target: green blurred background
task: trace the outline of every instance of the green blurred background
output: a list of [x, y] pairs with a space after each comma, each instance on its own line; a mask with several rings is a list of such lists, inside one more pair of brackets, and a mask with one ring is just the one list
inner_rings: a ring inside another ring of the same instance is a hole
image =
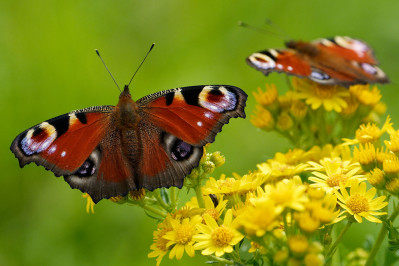
[[[0, 180], [0, 265], [154, 265], [156, 260], [146, 258], [156, 223], [145, 215], [141, 209], [130, 206], [120, 206], [104, 200], [97, 205], [95, 215], [85, 214], [85, 202], [80, 191], [73, 190], [60, 178], [54, 178], [53, 174], [31, 164], [21, 170], [9, 147], [14, 137], [27, 128], [52, 117], [85, 107], [117, 103], [118, 92], [109, 76], [94, 52], [98, 48], [120, 85], [127, 82], [152, 43], [156, 43], [155, 48], [133, 82], [131, 88], [134, 99], [162, 90], [183, 86], [205, 84], [230, 84], [243, 88], [249, 95], [246, 112], [249, 117], [255, 107], [252, 91], [270, 81], [285, 89], [283, 75], [273, 74], [267, 78], [245, 64], [245, 57], [257, 50], [282, 46], [285, 39], [237, 27], [239, 19], [262, 28], [266, 19], [270, 19], [295, 39], [309, 40], [337, 35], [347, 35], [365, 40], [374, 48], [382, 68], [390, 76], [392, 84], [380, 86], [396, 129], [399, 121], [399, 109], [397, 93], [399, 69], [399, 0], [370, 1], [350, 1], [346, 0], [326, 1], [262, 1], [258, 0], [198, 1], [155, 0], [141, 1], [116, 0], [64, 1], [39, 0], [35, 1], [19, 1], [3, 0], [0, 4], [0, 109], [2, 116], [0, 163], [2, 172]], [[237, 172], [243, 174], [278, 151], [285, 151], [291, 146], [274, 133], [261, 132], [251, 125], [249, 120], [235, 119], [217, 137], [211, 150], [219, 150], [227, 157], [227, 163], [214, 174]], [[368, 233], [377, 231], [377, 226], [365, 223], [352, 228], [344, 243], [348, 249], [361, 245]], [[205, 258], [188, 259], [186, 254], [182, 261], [163, 260], [163, 265], [203, 265]]]

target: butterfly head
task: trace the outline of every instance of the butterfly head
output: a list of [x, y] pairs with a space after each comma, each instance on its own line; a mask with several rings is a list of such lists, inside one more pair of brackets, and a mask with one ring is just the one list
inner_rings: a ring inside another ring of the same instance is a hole
[[115, 110], [116, 116], [116, 121], [119, 126], [125, 128], [135, 128], [140, 120], [140, 117], [138, 113], [138, 108], [139, 110], [138, 104], [132, 99], [128, 85], [125, 85], [124, 89], [121, 93], [119, 97], [119, 100]]

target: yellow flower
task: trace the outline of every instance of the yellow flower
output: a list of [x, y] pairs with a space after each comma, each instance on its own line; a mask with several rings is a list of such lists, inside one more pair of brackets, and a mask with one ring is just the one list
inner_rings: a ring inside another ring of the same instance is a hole
[[385, 140], [384, 142], [388, 149], [393, 152], [397, 154], [398, 154], [399, 150], [399, 131], [391, 130], [388, 131], [388, 132], [390, 136], [390, 140], [389, 141]]
[[390, 117], [388, 116], [382, 128], [380, 130], [375, 124], [371, 123], [365, 124], [360, 125], [359, 129], [356, 130], [356, 135], [355, 139], [345, 139], [344, 137], [344, 144], [342, 145], [351, 145], [359, 143], [363, 143], [364, 144], [370, 142], [374, 144], [374, 143], [378, 143], [379, 139], [383, 133], [387, 131], [392, 129], [392, 124], [390, 121]]
[[289, 180], [285, 179], [273, 185], [266, 185], [264, 193], [258, 198], [253, 198], [250, 200], [255, 206], [257, 201], [262, 200], [265, 198], [270, 200], [274, 202], [276, 206], [275, 212], [280, 213], [286, 208], [294, 210], [301, 211], [305, 209], [304, 204], [310, 200], [305, 193], [307, 187], [298, 182], [299, 177], [295, 176], [294, 178]]
[[346, 118], [352, 117], [353, 114], [358, 110], [359, 104], [355, 97], [352, 96], [344, 98], [344, 99], [347, 103], [347, 107], [342, 110], [341, 113]]
[[362, 217], [372, 222], [381, 223], [381, 220], [380, 220], [374, 216], [378, 216], [388, 214], [384, 212], [377, 211], [387, 206], [388, 202], [384, 201], [386, 197], [382, 196], [373, 199], [376, 193], [376, 189], [374, 187], [367, 191], [366, 184], [365, 182], [361, 182], [353, 181], [350, 187], [350, 192], [348, 193], [345, 187], [341, 184], [340, 191], [336, 190], [335, 191], [339, 201], [339, 204], [348, 214], [353, 215], [357, 222], [362, 223]]
[[309, 253], [305, 256], [304, 260], [304, 264], [307, 266], [320, 266], [325, 265], [325, 260], [323, 255], [321, 254]]
[[248, 249], [248, 253], [253, 253], [257, 251], [262, 254], [266, 254], [267, 252], [266, 248], [259, 244], [259, 243], [252, 241], [250, 242], [251, 246], [249, 250]]
[[284, 249], [280, 249], [282, 250], [279, 250], [274, 254], [273, 259], [274, 262], [278, 264], [276, 265], [285, 265], [284, 263], [286, 262], [289, 257], [289, 254], [288, 250]]
[[214, 254], [219, 257], [227, 253], [233, 252], [233, 246], [234, 246], [243, 239], [244, 236], [237, 231], [232, 227], [232, 210], [230, 209], [226, 212], [223, 224], [219, 226], [215, 220], [211, 216], [206, 214], [204, 218], [206, 224], [198, 224], [197, 228], [200, 234], [195, 235], [193, 239], [198, 242], [193, 246], [197, 250], [202, 250], [201, 255], [209, 255]]
[[398, 157], [394, 156], [389, 159], [384, 160], [383, 163], [383, 170], [387, 175], [388, 178], [392, 178], [397, 177], [397, 175], [399, 172], [399, 161]]
[[92, 199], [88, 193], [83, 193], [82, 197], [87, 199], [86, 208], [86, 212], [89, 213], [90, 213], [90, 212], [94, 214], [95, 212], [94, 213], [94, 208], [95, 204]]
[[364, 105], [369, 106], [374, 106], [379, 102], [382, 97], [378, 88], [375, 85], [370, 91], [370, 87], [369, 84], [361, 85], [363, 84], [357, 84], [359, 85], [354, 85], [349, 88], [350, 93], [361, 103]]
[[274, 119], [272, 115], [268, 110], [261, 106], [257, 105], [253, 115], [251, 115], [251, 122], [255, 127], [269, 131], [274, 129], [275, 123]]
[[[361, 171], [361, 169], [359, 166], [355, 167], [348, 163], [344, 163], [344, 167], [346, 164], [346, 167], [342, 168], [342, 163], [338, 160], [324, 160], [325, 174], [320, 172], [320, 170], [312, 172], [312, 176], [308, 178], [311, 182], [312, 181], [316, 183], [309, 185], [312, 187], [319, 187], [324, 189], [327, 193], [333, 191], [334, 188], [339, 189], [341, 182], [345, 188], [351, 185], [351, 180], [361, 181], [367, 179], [362, 175], [355, 175]], [[348, 169], [353, 168], [350, 170]]]
[[165, 234], [162, 238], [169, 240], [165, 247], [169, 247], [173, 246], [169, 254], [169, 258], [171, 259], [175, 257], [179, 260], [181, 259], [185, 251], [191, 257], [195, 256], [195, 252], [193, 246], [194, 242], [193, 237], [197, 232], [196, 227], [197, 224], [201, 223], [202, 219], [200, 215], [197, 215], [191, 218], [186, 218], [182, 221], [174, 219], [169, 220], [173, 229]]
[[239, 230], [243, 230], [247, 236], [255, 236], [260, 237], [264, 235], [268, 231], [270, 231], [275, 228], [279, 225], [278, 218], [274, 204], [271, 200], [264, 199], [256, 201], [254, 206], [249, 205], [244, 208], [236, 219], [236, 226]]
[[298, 100], [297, 97], [297, 93], [291, 90], [289, 90], [283, 95], [278, 97], [278, 99], [281, 109], [289, 109], [293, 102]]
[[[210, 196], [210, 195], [202, 197], [204, 198], [205, 208], [203, 212], [202, 213], [202, 217], [203, 217], [207, 214], [217, 221], [225, 209], [228, 201], [227, 200], [223, 200], [223, 195], [217, 200], [217, 204], [215, 207], [215, 203], [212, 200]], [[186, 206], [190, 206], [192, 208], [199, 208], [197, 199], [196, 197], [192, 197], [191, 201], [186, 203]]]
[[276, 102], [278, 96], [278, 92], [275, 85], [273, 83], [272, 85], [266, 84], [266, 91], [262, 91], [262, 89], [260, 88], [258, 88], [258, 93], [254, 92], [253, 93], [254, 96], [257, 103], [263, 106], [268, 106]]
[[258, 164], [257, 166], [260, 172], [261, 173], [265, 174], [267, 178], [266, 181], [269, 182], [276, 182], [286, 178], [288, 179], [303, 172], [307, 166], [306, 164], [301, 163], [296, 165], [292, 165], [284, 163], [279, 162], [274, 160], [268, 160], [268, 162], [266, 163]]
[[297, 220], [300, 228], [305, 232], [311, 233], [317, 230], [320, 226], [320, 222], [319, 220], [312, 217], [309, 212], [303, 212], [299, 213], [296, 213], [294, 216], [295, 220]]
[[300, 255], [306, 252], [309, 246], [308, 240], [305, 236], [301, 235], [296, 235], [298, 236], [291, 236], [288, 240], [288, 245], [291, 251], [296, 255]]
[[384, 149], [384, 147], [381, 147], [376, 149], [376, 159], [379, 164], [380, 167], [382, 167], [384, 161], [386, 160], [390, 160], [394, 159], [395, 155], [388, 150], [389, 149]]
[[294, 122], [291, 116], [286, 112], [281, 112], [277, 118], [277, 128], [283, 131], [286, 131], [292, 128], [294, 124]]
[[313, 200], [309, 202], [306, 206], [306, 208], [310, 211], [311, 215], [313, 218], [318, 220], [323, 224], [329, 224], [336, 223], [340, 221], [345, 218], [344, 216], [340, 216], [340, 210], [336, 210], [337, 202], [337, 196], [331, 193], [325, 195], [325, 197], [320, 200]]
[[330, 144], [328, 144], [321, 147], [317, 146], [313, 146], [307, 153], [309, 154], [308, 157], [308, 161], [319, 161], [325, 158], [329, 157], [333, 158], [337, 157], [341, 157], [341, 160], [352, 160], [352, 156], [349, 147], [341, 145], [334, 146]]
[[380, 189], [384, 187], [385, 183], [385, 173], [379, 168], [375, 168], [366, 174], [367, 179], [371, 185], [375, 187]]
[[216, 194], [220, 194], [231, 195], [236, 194], [240, 195], [245, 194], [250, 191], [255, 191], [264, 181], [266, 177], [263, 173], [250, 173], [241, 177], [235, 174], [233, 178], [228, 178], [227, 179], [225, 175], [221, 175], [220, 179], [216, 180], [212, 177], [207, 181], [205, 185], [202, 189], [203, 195]]
[[294, 88], [297, 92], [297, 98], [301, 99], [305, 99], [306, 104], [310, 105], [313, 110], [317, 109], [322, 105], [326, 111], [332, 111], [341, 112], [343, 108], [347, 108], [347, 102], [343, 99], [349, 96], [349, 93], [347, 89], [341, 86], [335, 85], [323, 85], [312, 81], [308, 79], [293, 78], [292, 83]]
[[148, 254], [148, 258], [152, 258], [157, 257], [156, 262], [157, 260], [157, 266], [161, 263], [163, 256], [168, 252], [170, 248], [167, 247], [168, 240], [164, 239], [163, 236], [170, 230], [163, 228], [164, 229], [159, 229], [153, 233], [154, 239], [154, 243], [149, 247], [152, 251]]
[[360, 172], [360, 166], [358, 162], [354, 163], [350, 160], [344, 160], [340, 158], [342, 157], [335, 157], [331, 158], [324, 158], [319, 161], [319, 163], [317, 163], [313, 161], [308, 161], [307, 164], [311, 166], [306, 168], [307, 171], [314, 170], [312, 171], [326, 172], [327, 170], [326, 171], [327, 168], [331, 169], [331, 165], [334, 165], [335, 167], [339, 167], [343, 173], [347, 173], [353, 169], [358, 169]]
[[371, 143], [365, 143], [365, 145], [359, 144], [359, 148], [355, 147], [354, 150], [354, 159], [358, 161], [362, 166], [365, 171], [367, 171], [373, 168], [376, 160], [376, 150], [373, 144]]
[[299, 101], [293, 101], [291, 106], [290, 109], [290, 113], [296, 120], [300, 121], [305, 118], [308, 111], [308, 106], [307, 108], [306, 104], [301, 101], [297, 100]]
[[309, 152], [305, 152], [305, 151], [301, 149], [296, 148], [294, 149], [290, 149], [287, 153], [283, 153], [277, 152], [272, 160], [268, 160], [271, 162], [275, 161], [279, 162], [283, 164], [294, 165], [305, 162], [309, 156], [310, 154]]
[[395, 195], [398, 195], [399, 193], [399, 179], [395, 178], [393, 179], [392, 179], [386, 182], [385, 187], [387, 191]]
[[211, 153], [211, 155], [210, 160], [214, 163], [216, 168], [222, 166], [225, 162], [225, 156], [221, 155], [222, 154], [218, 151]]

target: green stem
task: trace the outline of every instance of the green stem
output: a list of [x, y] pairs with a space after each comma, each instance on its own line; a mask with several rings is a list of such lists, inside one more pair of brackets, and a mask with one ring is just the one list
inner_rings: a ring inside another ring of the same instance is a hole
[[170, 206], [172, 210], [176, 208], [177, 202], [176, 187], [171, 187], [170, 190], [171, 206]]
[[348, 230], [353, 222], [349, 220], [333, 244], [327, 253], [327, 258], [329, 258], [333, 255], [334, 251], [337, 246], [341, 241], [344, 235]]
[[160, 193], [159, 189], [158, 189], [153, 192], [155, 193], [153, 193], [156, 199], [160, 206], [161, 207], [167, 211], [171, 210], [170, 209], [170, 206], [166, 204], [164, 200], [162, 198], [160, 194]]
[[[385, 225], [383, 224], [381, 228], [375, 243], [374, 244], [367, 260], [365, 266], [368, 266], [373, 265], [374, 259], [385, 237], [388, 230], [387, 229]], [[399, 213], [399, 204], [398, 206], [391, 215], [388, 219], [388, 220], [393, 222]]]
[[158, 216], [165, 218], [167, 214], [165, 213], [167, 212], [164, 212], [156, 208], [146, 205], [142, 205], [142, 208], [147, 211], [152, 213]]
[[201, 188], [200, 184], [197, 184], [195, 187], [195, 191], [198, 203], [199, 208], [205, 208], [205, 203], [203, 197]]
[[212, 255], [208, 255], [209, 258], [215, 261], [216, 261], [226, 264], [230, 265], [234, 265], [234, 262], [223, 258]]

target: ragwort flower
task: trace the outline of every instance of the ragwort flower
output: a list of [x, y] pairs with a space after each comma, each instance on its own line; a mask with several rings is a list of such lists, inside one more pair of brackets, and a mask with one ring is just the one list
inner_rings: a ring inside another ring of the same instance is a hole
[[306, 104], [310, 105], [313, 110], [317, 109], [322, 105], [326, 111], [332, 111], [341, 112], [343, 108], [347, 108], [347, 102], [343, 99], [349, 96], [349, 93], [347, 89], [341, 86], [335, 85], [323, 85], [312, 81], [308, 79], [293, 78], [292, 83], [294, 88], [297, 92], [297, 97], [300, 99], [305, 99]]
[[202, 217], [198, 215], [191, 218], [186, 218], [181, 221], [180, 220], [172, 219], [170, 221], [173, 229], [167, 233], [162, 237], [170, 241], [166, 245], [166, 247], [172, 247], [172, 248], [169, 254], [169, 258], [171, 259], [175, 257], [179, 260], [181, 259], [185, 251], [191, 257], [195, 256], [195, 252], [193, 246], [194, 242], [193, 237], [197, 232], [196, 227], [197, 224], [201, 223]]
[[193, 239], [198, 242], [193, 246], [197, 250], [202, 250], [201, 255], [209, 255], [214, 254], [219, 257], [227, 253], [233, 252], [233, 248], [236, 244], [242, 240], [244, 236], [232, 227], [232, 211], [230, 208], [225, 215], [223, 224], [219, 226], [215, 220], [210, 215], [206, 214], [204, 218], [206, 224], [198, 224], [197, 228], [200, 233], [194, 236]]
[[339, 201], [339, 204], [348, 214], [353, 215], [357, 222], [362, 223], [362, 217], [372, 222], [381, 223], [381, 220], [380, 220], [374, 216], [378, 216], [388, 214], [385, 212], [380, 212], [378, 211], [388, 205], [388, 202], [384, 201], [386, 197], [382, 196], [375, 198], [374, 197], [377, 191], [374, 187], [367, 191], [366, 184], [365, 182], [352, 181], [349, 194], [341, 182], [340, 191], [336, 190], [335, 191]]

